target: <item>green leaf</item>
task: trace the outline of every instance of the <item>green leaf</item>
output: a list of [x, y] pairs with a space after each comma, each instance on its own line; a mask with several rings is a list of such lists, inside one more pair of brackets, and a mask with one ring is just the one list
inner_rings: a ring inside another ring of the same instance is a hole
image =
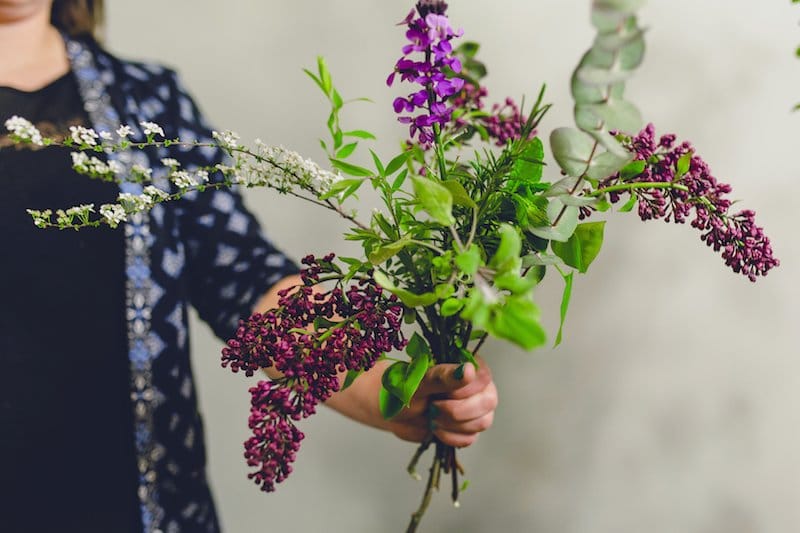
[[310, 70], [303, 68], [303, 72], [311, 78], [320, 89], [323, 92], [327, 95], [327, 91], [325, 89], [321, 80], [313, 73]]
[[387, 420], [392, 418], [398, 414], [403, 409], [404, 405], [401, 400], [382, 387], [379, 392], [379, 409], [383, 418]]
[[366, 168], [355, 165], [339, 159], [332, 158], [330, 161], [333, 167], [348, 175], [359, 177], [370, 177], [374, 175], [372, 171]]
[[391, 188], [392, 192], [399, 190], [402, 186], [406, 179], [408, 175], [408, 170], [404, 169], [402, 172], [401, 171], [392, 183]]
[[346, 145], [339, 149], [336, 154], [336, 159], [345, 159], [351, 155], [354, 151], [358, 145], [357, 141]]
[[376, 168], [377, 174], [382, 177], [385, 176], [385, 170], [383, 165], [380, 159], [376, 153], [371, 149], [369, 150]]
[[559, 128], [552, 131], [550, 139], [551, 147], [554, 157], [561, 168], [568, 176], [578, 177], [582, 175], [587, 168], [590, 155], [595, 144], [592, 138], [582, 131], [572, 128]]
[[352, 131], [343, 132], [343, 136], [352, 137], [369, 140], [375, 140], [378, 138], [373, 134], [364, 130], [350, 130]]
[[405, 350], [412, 360], [415, 360], [421, 357], [426, 357], [430, 359], [432, 356], [432, 352], [426, 340], [415, 331], [409, 340]]
[[338, 110], [342, 108], [343, 104], [343, 100], [341, 96], [336, 88], [332, 88], [331, 102], [334, 109]]
[[632, 179], [637, 177], [643, 173], [646, 167], [646, 162], [643, 160], [637, 160], [631, 162], [624, 167], [619, 171], [620, 179], [624, 181]]
[[630, 198], [628, 200], [619, 210], [619, 212], [629, 212], [634, 208], [637, 203], [638, 199], [635, 194], [631, 194]]
[[404, 237], [404, 238], [394, 242], [383, 245], [371, 252], [368, 257], [371, 264], [376, 265], [381, 264], [401, 251], [406, 246], [410, 243], [410, 239]]
[[676, 166], [676, 170], [675, 179], [679, 179], [685, 175], [690, 169], [691, 161], [693, 153], [689, 152], [681, 156], [677, 162]]
[[469, 249], [459, 254], [455, 257], [454, 262], [461, 272], [470, 275], [474, 275], [478, 270], [482, 263], [480, 251], [477, 245], [472, 244]]
[[438, 223], [445, 226], [449, 226], [455, 224], [455, 219], [452, 214], [453, 199], [452, 195], [448, 189], [439, 183], [431, 179], [417, 176], [412, 176], [413, 187], [415, 196], [423, 209], [426, 212]]
[[455, 180], [446, 180], [440, 183], [451, 193], [454, 204], [474, 209], [478, 207], [474, 200], [468, 194], [461, 183]]
[[319, 78], [321, 82], [321, 87], [325, 93], [325, 94], [330, 95], [332, 91], [332, 80], [324, 58], [322, 56], [318, 56], [317, 60], [318, 66]]
[[568, 241], [564, 243], [556, 241], [551, 241], [551, 248], [556, 255], [563, 259], [564, 263], [575, 268], [582, 273], [585, 273], [590, 265], [597, 256], [602, 245], [603, 240], [605, 221], [593, 222], [579, 224]]
[[508, 340], [528, 350], [541, 346], [546, 342], [546, 334], [538, 319], [538, 309], [533, 302], [524, 297], [512, 297], [506, 299], [503, 305], [493, 306], [486, 329], [494, 336]]
[[498, 230], [500, 237], [500, 243], [489, 263], [489, 266], [499, 273], [501, 273], [518, 268], [520, 264], [521, 239], [516, 229], [512, 226], [508, 224], [502, 224]]
[[420, 352], [411, 362], [399, 361], [394, 363], [386, 369], [382, 377], [382, 382], [383, 388], [402, 402], [404, 406], [408, 406], [414, 394], [418, 388], [428, 369], [431, 359], [430, 353]]
[[467, 41], [459, 45], [454, 52], [456, 54], [463, 54], [463, 56], [467, 58], [471, 58], [475, 56], [478, 52], [480, 48], [480, 44], [476, 42], [472, 41]]
[[393, 174], [398, 170], [405, 164], [412, 153], [411, 151], [405, 151], [392, 159], [388, 164], [385, 171], [385, 175], [389, 176]]
[[559, 345], [562, 340], [563, 327], [568, 309], [571, 296], [572, 285], [574, 272], [571, 272], [567, 275], [561, 274], [565, 282], [565, 287], [562, 295], [562, 299], [560, 307], [560, 324], [556, 339], [554, 343], [554, 347]]
[[320, 196], [320, 200], [325, 200], [333, 197], [352, 187], [356, 187], [356, 189], [362, 185], [366, 180], [353, 178], [351, 179], [345, 179], [335, 182], [330, 189]]
[[462, 310], [464, 306], [464, 301], [454, 298], [448, 298], [447, 300], [443, 301], [440, 307], [440, 315], [444, 317], [452, 316], [456, 314]]
[[348, 388], [355, 380], [358, 377], [365, 371], [361, 370], [349, 370], [346, 375], [344, 382], [340, 390], [344, 390]]
[[541, 140], [537, 137], [532, 140], [518, 159], [516, 159], [510, 173], [511, 178], [523, 183], [538, 183], [542, 177], [544, 153], [544, 149]]
[[386, 275], [379, 271], [375, 271], [373, 275], [376, 282], [382, 287], [398, 297], [404, 305], [414, 308], [417, 307], [424, 307], [434, 304], [438, 299], [435, 293], [429, 292], [421, 294], [415, 294], [408, 290], [395, 286], [392, 282]]

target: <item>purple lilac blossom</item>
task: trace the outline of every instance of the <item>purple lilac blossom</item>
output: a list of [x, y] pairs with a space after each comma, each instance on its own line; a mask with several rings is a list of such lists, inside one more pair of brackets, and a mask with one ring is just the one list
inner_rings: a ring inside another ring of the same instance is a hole
[[279, 308], [263, 314], [256, 313], [246, 320], [241, 321], [234, 338], [229, 340], [222, 353], [222, 366], [250, 376], [258, 369], [271, 367], [283, 374], [282, 378], [270, 381], [261, 381], [251, 389], [251, 411], [248, 423], [253, 435], [244, 443], [247, 464], [258, 469], [248, 475], [265, 491], [271, 491], [289, 475], [303, 436], [293, 422], [314, 414], [318, 405], [340, 389], [337, 373], [352, 370], [359, 371], [371, 368], [381, 354], [404, 347], [406, 342], [401, 331], [402, 306], [393, 295], [387, 296], [371, 277], [363, 278], [345, 290], [337, 287], [327, 292], [318, 292], [312, 286], [320, 282], [320, 274], [331, 273], [332, 253], [321, 260], [308, 256], [301, 261], [307, 266], [300, 272], [304, 285], [293, 290], [280, 291]]
[[[453, 30], [445, 13], [447, 5], [443, 2], [421, 2], [416, 6], [419, 16], [415, 18], [413, 10], [402, 23], [408, 26], [406, 37], [409, 42], [402, 49], [403, 56], [398, 60], [393, 71], [387, 79], [387, 85], [391, 86], [399, 73], [401, 81], [416, 84], [419, 88], [405, 97], [397, 97], [393, 103], [394, 110], [399, 116], [397, 121], [409, 125], [409, 133], [412, 143], [415, 139], [424, 147], [430, 146], [435, 140], [436, 128], [441, 128], [451, 121], [453, 109], [447, 101], [464, 87], [464, 80], [458, 76], [448, 77], [448, 70], [458, 75], [462, 68], [460, 61], [452, 55], [453, 49], [451, 42], [454, 38], [460, 37], [463, 32]], [[416, 56], [422, 53], [422, 59]]]
[[[522, 115], [519, 107], [512, 98], [507, 98], [503, 104], [493, 104], [490, 111], [474, 119], [476, 123], [485, 129], [489, 138], [494, 140], [497, 146], [504, 146], [507, 142], [520, 139], [522, 135], [522, 128], [528, 118]], [[476, 85], [468, 82], [460, 92], [453, 97], [452, 102], [454, 108], [468, 112], [483, 111], [485, 107], [483, 100], [488, 94], [486, 87]], [[455, 127], [463, 127], [469, 124], [466, 118], [462, 115], [454, 120]], [[530, 133], [530, 139], [536, 136], [535, 130]]]
[[[769, 239], [755, 222], [755, 211], [745, 210], [734, 213], [729, 212], [733, 202], [725, 196], [733, 190], [730, 185], [718, 182], [711, 172], [707, 163], [697, 155], [689, 141], [677, 145], [675, 134], [667, 134], [656, 140], [654, 125], [648, 124], [638, 135], [624, 141], [625, 147], [634, 154], [634, 160], [647, 162], [643, 172], [625, 183], [679, 183], [688, 190], [674, 188], [662, 189], [636, 189], [627, 193], [636, 195], [639, 215], [642, 220], [663, 219], [667, 222], [683, 223], [694, 214], [690, 224], [701, 232], [701, 239], [716, 251], [721, 251], [726, 264], [736, 273], [740, 273], [752, 281], [767, 274], [772, 268], [779, 266], [779, 260], [773, 256], [773, 251]], [[598, 189], [623, 183], [618, 173], [599, 183]], [[688, 168], [683, 176], [678, 173], [679, 160], [688, 154], [690, 158]], [[611, 192], [608, 199], [613, 203], [619, 202], [622, 192]], [[582, 215], [586, 216], [591, 212], [583, 209]]]

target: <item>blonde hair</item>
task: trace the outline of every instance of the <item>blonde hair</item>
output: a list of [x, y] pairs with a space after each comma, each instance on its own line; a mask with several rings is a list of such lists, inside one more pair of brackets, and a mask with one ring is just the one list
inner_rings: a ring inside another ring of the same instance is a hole
[[51, 12], [51, 23], [60, 30], [70, 36], [91, 36], [97, 38], [103, 19], [103, 0], [53, 0]]

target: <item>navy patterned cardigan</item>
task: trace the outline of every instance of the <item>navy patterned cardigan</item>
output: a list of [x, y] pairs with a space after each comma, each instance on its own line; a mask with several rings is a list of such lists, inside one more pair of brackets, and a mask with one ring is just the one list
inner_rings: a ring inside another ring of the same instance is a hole
[[[187, 307], [190, 303], [220, 338], [228, 338], [236, 328], [238, 319], [249, 314], [256, 301], [278, 280], [297, 271], [296, 266], [270, 244], [237, 193], [225, 190], [190, 195], [178, 201], [159, 205], [148, 215], [136, 215], [125, 225], [128, 335], [135, 445], [139, 476], [138, 494], [144, 533], [217, 532], [219, 528], [206, 478], [202, 423], [197, 408], [188, 350]], [[113, 132], [121, 123], [130, 125], [142, 140], [139, 123], [147, 120], [162, 125], [168, 138], [210, 140], [211, 133], [190, 97], [181, 87], [174, 72], [161, 66], [121, 61], [101, 49], [95, 42], [65, 38], [68, 54], [90, 121], [96, 130]], [[223, 160], [223, 154], [215, 149], [188, 150], [174, 147], [108, 155], [129, 168], [134, 164], [158, 168], [162, 157], [174, 157], [185, 167], [214, 164]], [[120, 186], [123, 192], [139, 193], [141, 185], [127, 183]], [[169, 186], [162, 172], [154, 171], [154, 180], [163, 188]]]

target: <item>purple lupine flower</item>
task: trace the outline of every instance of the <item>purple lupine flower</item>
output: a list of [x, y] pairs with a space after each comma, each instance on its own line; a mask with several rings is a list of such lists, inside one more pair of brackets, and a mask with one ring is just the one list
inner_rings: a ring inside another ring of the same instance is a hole
[[[649, 124], [633, 138], [623, 139], [623, 143], [634, 155], [635, 160], [646, 162], [644, 171], [624, 183], [676, 183], [684, 186], [686, 190], [674, 188], [662, 189], [636, 189], [626, 194], [635, 194], [641, 220], [663, 219], [667, 222], [683, 223], [694, 213], [690, 224], [701, 232], [701, 239], [716, 251], [721, 251], [726, 264], [735, 272], [743, 275], [752, 281], [767, 274], [773, 268], [779, 266], [779, 260], [773, 256], [770, 240], [755, 222], [755, 213], [749, 209], [734, 213], [729, 212], [733, 202], [725, 196], [733, 190], [730, 185], [718, 182], [703, 159], [696, 155], [693, 146], [687, 142], [676, 144], [676, 136], [672, 134], [664, 135], [656, 140], [654, 125]], [[623, 182], [620, 174], [616, 174], [599, 183], [599, 189]], [[608, 199], [614, 204], [621, 199], [621, 192], [611, 192]], [[682, 157], [685, 162], [688, 155], [688, 165], [683, 174], [678, 171]], [[586, 216], [592, 211], [584, 209], [581, 216]]]
[[[428, 147], [434, 142], [436, 128], [442, 128], [451, 121], [453, 109], [447, 101], [464, 87], [464, 80], [457, 76], [448, 77], [448, 72], [460, 73], [462, 68], [460, 61], [452, 55], [453, 49], [451, 42], [454, 38], [460, 37], [463, 32], [454, 30], [445, 14], [447, 7], [446, 3], [439, 1], [422, 1], [417, 4], [418, 17], [414, 17], [413, 12], [402, 22], [407, 26], [406, 37], [408, 42], [402, 49], [403, 56], [397, 62], [394, 70], [387, 79], [387, 85], [392, 86], [398, 73], [402, 81], [416, 84], [422, 87], [405, 97], [397, 97], [393, 103], [394, 110], [399, 116], [398, 121], [409, 126], [409, 133], [411, 141], [417, 140], [423, 147]], [[411, 58], [411, 54], [422, 54], [422, 58], [416, 60]]]
[[362, 278], [345, 290], [337, 287], [327, 292], [316, 292], [312, 286], [320, 282], [320, 275], [336, 272], [331, 263], [335, 257], [331, 254], [319, 260], [312, 256], [304, 257], [301, 275], [304, 284], [293, 291], [285, 290], [279, 292], [279, 308], [263, 314], [256, 313], [246, 320], [241, 321], [234, 338], [230, 339], [222, 353], [222, 365], [235, 372], [242, 371], [249, 375], [262, 368], [275, 368], [284, 377], [271, 381], [263, 381], [251, 389], [251, 411], [249, 426], [254, 433], [245, 443], [245, 455], [248, 465], [259, 468], [249, 475], [265, 491], [272, 491], [290, 472], [303, 435], [292, 423], [314, 414], [318, 404], [328, 399], [340, 386], [337, 374], [349, 370], [367, 370], [373, 366], [381, 354], [404, 347], [405, 341], [401, 328], [402, 306], [393, 295], [386, 295], [371, 277]]

